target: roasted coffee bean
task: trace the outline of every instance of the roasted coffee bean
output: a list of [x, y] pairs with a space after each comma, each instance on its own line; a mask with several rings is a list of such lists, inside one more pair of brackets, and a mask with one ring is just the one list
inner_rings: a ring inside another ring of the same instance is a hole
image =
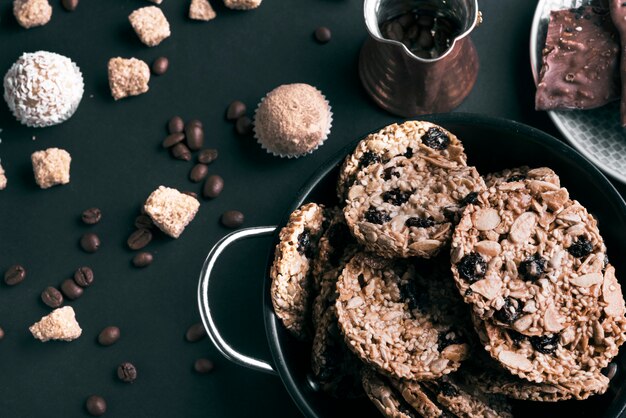
[[606, 368], [602, 370], [602, 372], [610, 381], [614, 378], [618, 371], [618, 367], [616, 363], [615, 362], [611, 362]]
[[245, 115], [238, 118], [235, 123], [235, 130], [238, 135], [245, 136], [252, 134], [253, 130], [253, 121], [247, 116]]
[[151, 242], [152, 238], [152, 232], [148, 229], [144, 228], [140, 228], [135, 231], [131, 234], [127, 240], [128, 247], [132, 250], [138, 250], [143, 248], [147, 246]]
[[60, 291], [53, 287], [49, 286], [41, 292], [41, 299], [44, 304], [52, 308], [56, 308], [60, 307], [63, 303], [64, 299]]
[[214, 364], [211, 360], [204, 358], [198, 358], [194, 363], [194, 369], [197, 373], [204, 374], [210, 373], [214, 368]]
[[115, 343], [119, 340], [121, 334], [119, 328], [115, 326], [108, 326], [102, 330], [98, 336], [98, 341], [100, 345], [105, 346], [109, 346]]
[[134, 223], [134, 226], [139, 229], [145, 228], [146, 229], [151, 229], [154, 225], [151, 219], [148, 215], [143, 214], [138, 216], [137, 216]]
[[593, 246], [589, 240], [585, 236], [580, 236], [577, 241], [573, 243], [568, 247], [567, 251], [575, 257], [580, 258], [585, 257], [593, 251]]
[[329, 28], [325, 27], [322, 26], [317, 28], [314, 33], [314, 37], [318, 42], [323, 44], [328, 43], [331, 39], [332, 34]]
[[449, 136], [444, 132], [440, 129], [435, 127], [431, 127], [421, 138], [423, 143], [427, 146], [433, 149], [438, 150], [444, 150], [449, 146], [450, 140]]
[[189, 148], [184, 144], [179, 142], [170, 148], [171, 155], [175, 158], [181, 160], [186, 161], [190, 161], [191, 159], [191, 152]]
[[245, 114], [247, 110], [246, 105], [240, 101], [236, 100], [231, 102], [227, 109], [226, 114], [226, 119], [231, 121], [236, 120]]
[[123, 362], [118, 366], [117, 371], [117, 375], [120, 380], [126, 383], [132, 383], [136, 380], [137, 376], [137, 372], [136, 368], [132, 363], [128, 362]]
[[101, 416], [105, 413], [107, 409], [107, 405], [105, 400], [101, 397], [97, 395], [92, 395], [87, 398], [85, 403], [85, 407], [88, 413], [93, 416]]
[[67, 11], [71, 12], [75, 11], [78, 5], [79, 1], [80, 0], [62, 0], [62, 5]]
[[191, 181], [196, 183], [202, 181], [208, 174], [208, 166], [204, 164], [199, 163], [194, 166], [191, 170], [189, 176], [189, 178]]
[[244, 222], [244, 216], [242, 212], [235, 210], [230, 210], [223, 213], [221, 217], [221, 223], [225, 226], [229, 228], [237, 228], [241, 226]]
[[206, 198], [215, 198], [220, 195], [223, 189], [224, 185], [224, 181], [221, 176], [217, 175], [210, 175], [206, 180], [203, 189], [203, 196]]
[[93, 207], [95, 208], [90, 208], [83, 211], [81, 215], [81, 218], [83, 222], [84, 223], [89, 225], [96, 224], [101, 220], [102, 213], [101, 215], [101, 209]]
[[182, 191], [183, 194], [190, 196], [196, 199], [198, 199], [198, 194], [196, 192], [190, 191]]
[[85, 233], [80, 240], [80, 245], [82, 249], [86, 252], [91, 253], [95, 253], [100, 247], [101, 243], [99, 237], [94, 233]]
[[77, 269], [74, 274], [74, 280], [76, 284], [82, 287], [89, 287], [93, 283], [94, 279], [94, 274], [91, 268], [87, 267], [88, 266], [84, 266]]
[[162, 145], [163, 148], [169, 148], [181, 142], [185, 139], [185, 135], [182, 133], [174, 133], [169, 135], [163, 140]]
[[18, 264], [17, 264], [8, 268], [4, 275], [4, 281], [7, 285], [12, 286], [16, 285], [20, 283], [25, 279], [26, 275], [26, 271], [24, 267]]
[[204, 149], [199, 152], [198, 157], [198, 162], [205, 164], [207, 164], [211, 163], [217, 159], [218, 155], [218, 151], [215, 149]]
[[166, 57], [160, 56], [162, 57], [158, 57], [152, 64], [152, 67], [151, 67], [153, 74], [158, 75], [162, 75], [167, 72], [167, 71], [169, 67], [169, 61], [167, 57]]
[[133, 257], [132, 262], [134, 266], [140, 268], [145, 267], [151, 264], [153, 260], [153, 255], [149, 252], [139, 252]]
[[204, 131], [201, 122], [194, 120], [190, 120], [185, 126], [185, 130], [186, 142], [189, 149], [194, 151], [202, 148], [204, 141]]
[[202, 323], [197, 323], [190, 326], [186, 332], [185, 339], [189, 342], [197, 342], [205, 338], [207, 335], [206, 331]]
[[461, 277], [468, 280], [473, 283], [474, 282], [485, 276], [487, 268], [486, 262], [480, 254], [476, 253], [469, 253], [463, 257], [457, 265], [458, 272]]
[[3, 340], [5, 336], [5, 332], [3, 328], [1, 326], [0, 329], [0, 340]]
[[184, 130], [184, 123], [183, 119], [179, 116], [173, 116], [168, 122], [168, 131], [170, 134], [177, 133], [182, 133]]
[[73, 279], [67, 279], [62, 282], [60, 287], [62, 292], [68, 299], [73, 300], [78, 299], [83, 293], [83, 289], [79, 286], [76, 283]]

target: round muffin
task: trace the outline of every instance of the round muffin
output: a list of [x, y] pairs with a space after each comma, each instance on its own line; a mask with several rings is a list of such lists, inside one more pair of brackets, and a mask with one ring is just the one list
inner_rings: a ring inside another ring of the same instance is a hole
[[17, 120], [30, 127], [44, 127], [59, 124], [70, 118], [76, 110], [82, 98], [84, 87], [83, 78], [78, 66], [67, 57], [54, 53], [43, 51], [39, 51], [32, 53], [24, 53], [11, 67], [4, 77], [4, 98]]
[[332, 120], [332, 114], [329, 103], [321, 92], [314, 87], [307, 84], [298, 83], [279, 86], [267, 94], [258, 105], [255, 114], [254, 130], [256, 139], [266, 151], [276, 156], [289, 158], [302, 156], [310, 153], [319, 147], [326, 139], [330, 131]]

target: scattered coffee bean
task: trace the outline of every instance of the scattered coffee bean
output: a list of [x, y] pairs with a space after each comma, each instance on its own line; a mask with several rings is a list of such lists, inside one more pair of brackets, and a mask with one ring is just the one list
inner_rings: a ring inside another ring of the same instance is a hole
[[610, 381], [614, 378], [618, 371], [618, 367], [616, 363], [615, 362], [611, 362], [602, 372]]
[[16, 285], [20, 283], [25, 279], [26, 275], [26, 271], [24, 267], [18, 264], [17, 264], [8, 268], [4, 275], [4, 280], [7, 285], [12, 286]]
[[140, 268], [145, 267], [151, 264], [153, 260], [153, 255], [149, 252], [139, 252], [133, 257], [132, 262], [134, 266]]
[[138, 216], [137, 216], [136, 220], [135, 218], [134, 226], [139, 229], [143, 228], [147, 229], [151, 229], [154, 225], [151, 219], [148, 215], [143, 214]]
[[241, 226], [244, 222], [244, 216], [242, 212], [234, 210], [230, 210], [223, 213], [221, 217], [221, 221], [223, 225], [229, 228], [237, 228]]
[[204, 149], [199, 152], [198, 156], [198, 160], [200, 163], [207, 164], [211, 163], [217, 159], [218, 155], [218, 151], [215, 149]]
[[75, 11], [78, 5], [79, 1], [80, 0], [62, 0], [62, 5], [66, 10], [71, 12]]
[[235, 123], [235, 129], [236, 133], [242, 136], [246, 136], [250, 135], [253, 131], [253, 122], [249, 117], [244, 115], [238, 118]]
[[4, 339], [5, 333], [4, 329], [1, 326], [0, 328], [0, 340]]
[[101, 243], [99, 237], [94, 233], [85, 233], [80, 240], [80, 245], [82, 249], [86, 252], [91, 253], [95, 253], [99, 248]]
[[107, 409], [107, 405], [105, 400], [101, 397], [97, 395], [92, 395], [87, 398], [85, 403], [85, 407], [88, 413], [93, 416], [101, 416], [105, 413]]
[[41, 294], [41, 298], [44, 304], [52, 308], [57, 308], [62, 305], [64, 300], [62, 295], [60, 291], [53, 287], [50, 286], [43, 290]]
[[207, 178], [203, 188], [203, 196], [206, 198], [215, 198], [220, 195], [222, 191], [224, 186], [224, 182], [221, 176], [217, 175], [212, 175]]
[[171, 134], [178, 133], [182, 133], [184, 130], [184, 123], [183, 119], [179, 116], [173, 116], [168, 122], [168, 132]]
[[196, 164], [191, 170], [189, 176], [189, 178], [191, 181], [196, 183], [201, 181], [206, 177], [208, 173], [208, 169], [207, 165], [203, 164]]
[[190, 120], [185, 126], [185, 133], [187, 145], [190, 150], [198, 150], [202, 148], [204, 141], [204, 133], [203, 128], [200, 122], [196, 120]]
[[186, 332], [185, 337], [188, 342], [197, 342], [205, 338], [207, 335], [206, 331], [202, 323], [197, 323], [190, 326]]
[[132, 383], [136, 380], [137, 376], [137, 372], [136, 368], [133, 364], [128, 362], [124, 362], [119, 365], [117, 369], [117, 375], [120, 380], [127, 383]]
[[73, 300], [78, 299], [83, 293], [83, 289], [77, 285], [75, 281], [71, 279], [67, 279], [62, 282], [60, 287], [62, 292], [68, 299]]
[[185, 144], [181, 143], [178, 143], [169, 149], [173, 157], [180, 160], [189, 161], [191, 158], [191, 154], [190, 150]]
[[138, 229], [130, 235], [127, 241], [128, 247], [132, 250], [138, 250], [143, 248], [151, 242], [152, 238], [152, 234], [150, 230], [145, 228]]
[[226, 119], [232, 121], [236, 120], [245, 114], [247, 109], [245, 104], [241, 101], [235, 100], [228, 106], [226, 114]]
[[169, 61], [167, 57], [162, 56], [155, 59], [156, 60], [152, 63], [152, 67], [151, 67], [153, 74], [158, 75], [162, 75], [167, 72], [169, 65]]
[[326, 27], [319, 27], [315, 30], [314, 34], [315, 38], [318, 42], [323, 44], [328, 43], [331, 39], [331, 34], [332, 36], [330, 29]]
[[90, 225], [97, 224], [101, 219], [102, 214], [101, 213], [101, 209], [93, 207], [95, 208], [90, 208], [83, 211], [81, 217], [83, 223]]
[[204, 374], [210, 373], [214, 368], [214, 364], [211, 360], [204, 358], [198, 358], [194, 363], [194, 369], [197, 373]]
[[182, 191], [182, 193], [195, 198], [196, 199], [198, 199], [198, 194], [192, 191]]
[[112, 345], [118, 341], [120, 337], [120, 329], [115, 326], [108, 326], [102, 330], [98, 336], [98, 341], [100, 345], [104, 346], [108, 346]]
[[89, 287], [93, 283], [94, 279], [94, 274], [91, 268], [87, 267], [88, 266], [84, 266], [77, 269], [74, 274], [74, 282], [81, 287]]
[[165, 148], [169, 148], [181, 142], [185, 139], [185, 135], [182, 133], [174, 133], [167, 136], [162, 143], [162, 147]]

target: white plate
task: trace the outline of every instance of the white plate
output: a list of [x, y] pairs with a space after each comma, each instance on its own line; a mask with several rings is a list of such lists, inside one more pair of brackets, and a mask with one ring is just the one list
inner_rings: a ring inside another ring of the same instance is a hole
[[[620, 126], [619, 107], [619, 100], [599, 108], [590, 110], [548, 111], [549, 115], [557, 127], [567, 140], [581, 153], [606, 173], [621, 182], [626, 183], [626, 131]], [[550, 11], [577, 7], [591, 3], [591, 0], [540, 0], [536, 9], [531, 29], [530, 44], [530, 56], [533, 75], [536, 85], [542, 61], [541, 52], [544, 47], [549, 19]]]

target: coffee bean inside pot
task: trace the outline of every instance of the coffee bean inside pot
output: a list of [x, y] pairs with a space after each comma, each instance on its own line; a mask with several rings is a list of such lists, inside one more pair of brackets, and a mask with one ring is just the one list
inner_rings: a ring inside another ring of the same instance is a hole
[[236, 120], [235, 127], [236, 133], [242, 136], [246, 136], [250, 135], [253, 131], [253, 121], [246, 115], [240, 117]]
[[42, 291], [41, 295], [41, 299], [43, 303], [52, 308], [57, 308], [62, 305], [64, 300], [62, 295], [60, 291], [53, 287], [49, 286]]
[[194, 120], [190, 120], [185, 126], [185, 133], [187, 145], [190, 150], [198, 150], [202, 148], [204, 141], [204, 131], [201, 122]]
[[20, 283], [25, 279], [26, 275], [26, 269], [21, 265], [17, 264], [8, 268], [4, 275], [4, 281], [7, 285], [12, 286], [16, 285]]
[[97, 395], [92, 395], [87, 398], [85, 403], [85, 407], [88, 413], [93, 416], [101, 416], [105, 413], [107, 409], [107, 405], [105, 400], [101, 397]]
[[242, 212], [235, 210], [230, 210], [223, 213], [221, 217], [221, 221], [223, 225], [229, 228], [237, 228], [241, 226], [244, 222], [244, 216]]
[[185, 337], [187, 341], [192, 342], [197, 342], [201, 340], [207, 336], [206, 331], [202, 323], [197, 323], [190, 326], [186, 332]]
[[229, 104], [227, 109], [226, 116], [227, 120], [231, 120], [232, 121], [236, 120], [245, 114], [247, 109], [245, 104], [240, 101], [236, 100]]
[[117, 369], [117, 375], [120, 380], [126, 383], [132, 383], [136, 380], [137, 376], [137, 372], [136, 368], [132, 363], [128, 362], [124, 362], [119, 365]]
[[198, 358], [194, 363], [194, 369], [197, 373], [204, 374], [210, 373], [214, 368], [214, 364], [211, 360], [204, 358]]
[[133, 250], [138, 250], [143, 248], [151, 242], [152, 238], [152, 234], [150, 230], [144, 228], [140, 228], [134, 232], [130, 235], [127, 241], [128, 247]]
[[198, 160], [200, 163], [207, 164], [211, 163], [217, 159], [218, 155], [218, 151], [215, 149], [204, 149], [199, 152], [198, 156]]
[[175, 158], [181, 160], [185, 161], [189, 161], [191, 158], [191, 153], [189, 148], [184, 144], [179, 142], [170, 148], [171, 155]]
[[182, 133], [184, 130], [184, 123], [183, 119], [179, 116], [173, 116], [168, 122], [168, 132], [171, 134], [178, 133]]
[[83, 289], [79, 286], [76, 283], [73, 279], [65, 279], [61, 284], [61, 290], [66, 297], [71, 300], [78, 299], [83, 293]]
[[182, 133], [172, 133], [165, 138], [162, 143], [162, 147], [165, 148], [169, 148], [181, 142], [185, 139], [185, 135]]
[[74, 274], [74, 282], [81, 287], [89, 287], [93, 283], [94, 279], [94, 274], [91, 268], [87, 267], [88, 266], [84, 266], [77, 269]]
[[92, 207], [94, 208], [89, 208], [83, 211], [81, 217], [83, 223], [90, 225], [98, 223], [101, 219], [101, 210], [98, 208]]
[[86, 252], [91, 253], [95, 253], [99, 249], [101, 244], [98, 236], [94, 233], [85, 233], [80, 240], [80, 245], [82, 249]]
[[207, 165], [203, 164], [196, 164], [191, 170], [189, 176], [189, 178], [191, 181], [196, 183], [201, 181], [206, 177], [208, 173], [208, 169]]
[[153, 255], [149, 252], [138, 252], [133, 258], [132, 262], [134, 266], [140, 268], [145, 267], [151, 264], [153, 260]]
[[203, 196], [206, 198], [215, 198], [220, 195], [222, 191], [224, 186], [224, 182], [221, 176], [217, 175], [210, 175], [206, 180], [203, 189]]
[[168, 70], [169, 66], [169, 61], [167, 57], [160, 56], [162, 57], [158, 57], [152, 64], [152, 67], [151, 67], [153, 74], [158, 75], [163, 75]]
[[98, 341], [100, 345], [105, 346], [109, 346], [115, 343], [119, 340], [121, 334], [119, 328], [115, 326], [108, 326], [102, 330], [98, 336]]

